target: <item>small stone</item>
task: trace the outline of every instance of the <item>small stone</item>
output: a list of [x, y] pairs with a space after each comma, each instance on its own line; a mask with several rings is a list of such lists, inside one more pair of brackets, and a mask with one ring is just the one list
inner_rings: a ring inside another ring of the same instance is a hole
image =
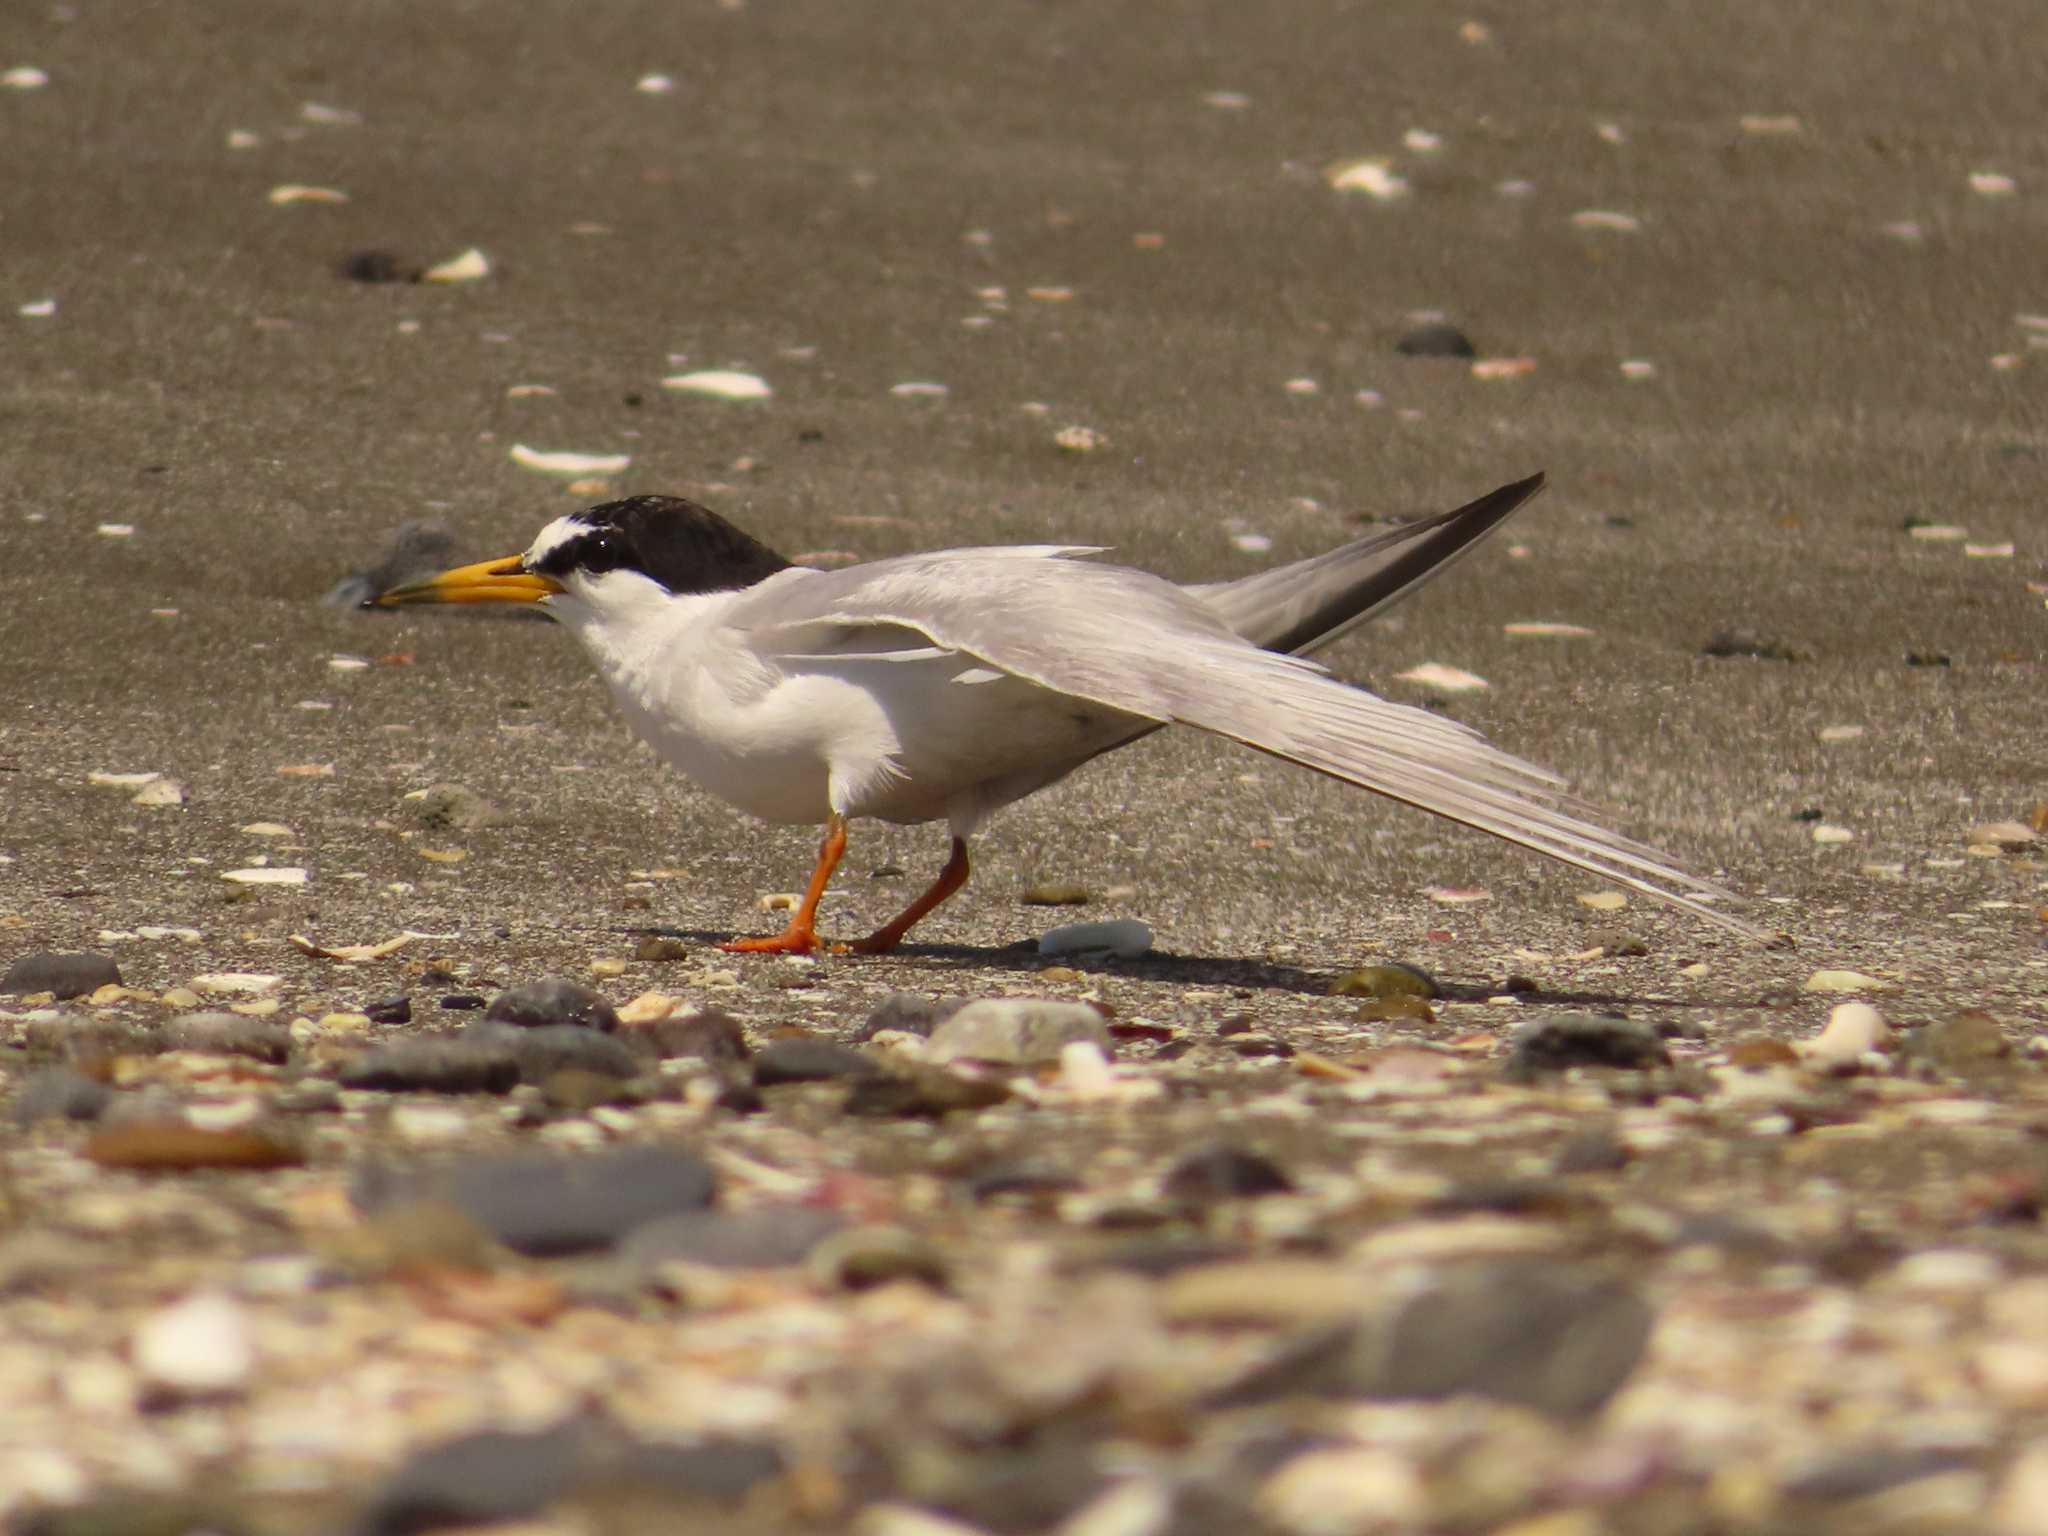
[[901, 1280], [916, 1280], [941, 1291], [948, 1283], [948, 1268], [941, 1253], [931, 1243], [904, 1229], [888, 1226], [850, 1228], [822, 1239], [809, 1253], [808, 1266], [821, 1282], [838, 1290], [863, 1290]]
[[1782, 1040], [1766, 1035], [1752, 1034], [1731, 1042], [1725, 1053], [1726, 1065], [1739, 1070], [1758, 1071], [1797, 1064], [1801, 1059], [1799, 1051]]
[[172, 1121], [141, 1121], [100, 1130], [88, 1141], [84, 1155], [102, 1167], [146, 1171], [183, 1171], [201, 1169], [236, 1169], [257, 1170], [300, 1166], [305, 1159], [300, 1149], [262, 1132], [248, 1128], [208, 1129]]
[[169, 779], [158, 779], [140, 789], [131, 799], [131, 803], [142, 808], [162, 809], [167, 808], [181, 808], [187, 803], [188, 793], [182, 783]]
[[1812, 973], [1803, 984], [1803, 989], [1810, 992], [1841, 993], [1887, 989], [1887, 984], [1878, 979], [1853, 970], [1837, 969], [1820, 969]]
[[489, 1430], [436, 1444], [413, 1455], [379, 1487], [354, 1528], [365, 1536], [403, 1536], [451, 1526], [509, 1522], [536, 1514], [572, 1484], [583, 1438], [577, 1427], [568, 1426], [531, 1434]]
[[1731, 629], [1717, 632], [1701, 646], [1701, 655], [1717, 659], [1742, 658], [1788, 662], [1803, 660], [1802, 652], [1773, 639], [1768, 639], [1748, 630]]
[[1910, 1041], [1911, 1054], [1945, 1071], [1964, 1072], [1982, 1069], [2011, 1055], [2012, 1046], [1999, 1021], [1988, 1013], [1969, 1010], [1957, 1013], [1914, 1033]]
[[291, 1046], [290, 1032], [282, 1026], [231, 1013], [203, 1012], [176, 1016], [163, 1027], [167, 1048], [216, 1055], [238, 1056], [279, 1065], [288, 1058]]
[[1462, 331], [1450, 324], [1441, 321], [1423, 324], [1405, 333], [1395, 344], [1396, 353], [1407, 356], [1465, 359], [1470, 360], [1479, 356], [1475, 345]]
[[1440, 1399], [1470, 1393], [1560, 1416], [1578, 1417], [1597, 1410], [1625, 1383], [1646, 1350], [1654, 1316], [1649, 1304], [1631, 1284], [1574, 1266], [1523, 1261], [1462, 1264], [1442, 1273], [1428, 1289], [1363, 1327], [1340, 1368], [1345, 1386], [1367, 1397]]
[[569, 1024], [517, 1025], [487, 1016], [466, 1026], [458, 1040], [484, 1050], [504, 1053], [515, 1063], [521, 1081], [539, 1085], [557, 1072], [572, 1069], [594, 1072], [621, 1079], [639, 1075], [644, 1059], [626, 1039], [644, 1047], [646, 1043], [641, 1035], [622, 1037], [603, 1033], [595, 1028]]
[[602, 979], [615, 979], [626, 974], [629, 965], [625, 960], [613, 957], [601, 957], [590, 962], [589, 969], [591, 974]]
[[1621, 892], [1608, 890], [1595, 892], [1579, 893], [1576, 898], [1579, 903], [1595, 911], [1606, 912], [1619, 911], [1627, 905], [1627, 897]]
[[1846, 1065], [1859, 1061], [1866, 1053], [1882, 1049], [1892, 1032], [1878, 1009], [1864, 1002], [1845, 1002], [1832, 1009], [1824, 1029], [1802, 1048], [1807, 1061], [1822, 1067]]
[[1636, 1020], [1592, 1014], [1564, 1014], [1531, 1022], [1515, 1033], [1504, 1072], [1510, 1079], [1523, 1079], [1582, 1066], [1636, 1070], [1670, 1066], [1669, 1054], [1654, 1028]]
[[1087, 889], [1078, 885], [1055, 883], [1040, 883], [1027, 888], [1018, 898], [1023, 905], [1052, 906], [1085, 905], [1090, 901], [1091, 896]]
[[1118, 958], [1135, 959], [1147, 953], [1153, 945], [1153, 930], [1146, 924], [1133, 918], [1065, 925], [1049, 930], [1038, 940], [1038, 953], [1046, 956], [1068, 954], [1106, 953]]
[[446, 1037], [395, 1040], [348, 1064], [339, 1075], [342, 1086], [355, 1089], [449, 1093], [506, 1093], [521, 1080], [520, 1063], [505, 1046]]
[[253, 1328], [244, 1307], [231, 1297], [216, 1293], [199, 1293], [147, 1315], [136, 1328], [130, 1344], [131, 1360], [147, 1385], [181, 1398], [232, 1394], [245, 1386], [257, 1360]]
[[1399, 997], [1410, 997], [1425, 1000], [1435, 999], [1441, 994], [1434, 978], [1420, 968], [1400, 963], [1390, 963], [1362, 967], [1342, 973], [1331, 982], [1328, 990], [1332, 996], [1355, 996], [1384, 999]]
[[638, 940], [635, 950], [635, 959], [642, 962], [665, 963], [687, 959], [692, 952], [691, 947], [685, 940], [667, 936], [648, 936]]
[[113, 1093], [105, 1084], [68, 1068], [50, 1067], [31, 1073], [22, 1080], [13, 1097], [10, 1112], [15, 1122], [25, 1127], [46, 1120], [65, 1120], [83, 1123], [97, 1119], [113, 1098]]
[[1165, 1174], [1162, 1187], [1168, 1200], [1197, 1207], [1227, 1200], [1290, 1193], [1295, 1184], [1277, 1164], [1260, 1154], [1231, 1146], [1211, 1146], [1183, 1155]]
[[884, 1031], [896, 1031], [928, 1038], [937, 1026], [965, 1006], [968, 999], [956, 997], [930, 997], [908, 992], [895, 992], [883, 999], [855, 1034], [855, 1042], [863, 1042]]
[[684, 1016], [665, 1018], [646, 1028], [645, 1033], [662, 1059], [697, 1058], [719, 1068], [732, 1068], [744, 1064], [752, 1055], [739, 1021], [716, 1008], [705, 1008]]
[[548, 977], [529, 985], [504, 990], [493, 998], [484, 1016], [487, 1021], [525, 1028], [556, 1026], [571, 1026], [607, 1032], [615, 1031], [619, 1026], [618, 1015], [608, 1000], [593, 990], [561, 977]]
[[753, 1078], [757, 1087], [874, 1076], [884, 1070], [874, 1058], [856, 1048], [823, 1039], [804, 1037], [788, 1037], [771, 1040], [752, 1056]]
[[240, 972], [205, 973], [192, 978], [190, 984], [193, 989], [203, 994], [242, 997], [261, 997], [276, 991], [282, 986], [283, 976], [268, 974]]
[[1113, 1055], [1111, 1038], [1101, 1014], [1087, 1005], [1050, 999], [1008, 998], [981, 1000], [967, 1004], [931, 1032], [926, 1059], [935, 1063], [963, 1060], [981, 1060], [1029, 1065], [1057, 1061], [1064, 1046], [1077, 1041], [1094, 1042], [1106, 1056]]
[[739, 1211], [709, 1209], [679, 1212], [654, 1219], [636, 1228], [621, 1246], [621, 1256], [631, 1262], [650, 1265], [679, 1262], [722, 1268], [771, 1268], [801, 1265], [820, 1242], [841, 1230], [846, 1223], [837, 1214], [814, 1206], [766, 1205]]
[[422, 1176], [374, 1166], [359, 1177], [351, 1193], [358, 1208], [370, 1213], [421, 1198], [444, 1200], [512, 1250], [537, 1257], [607, 1249], [649, 1220], [710, 1205], [716, 1184], [710, 1166], [687, 1152], [649, 1144], [574, 1157], [526, 1154], [475, 1160]]
[[405, 808], [410, 818], [419, 825], [436, 830], [472, 830], [501, 826], [509, 820], [505, 813], [485, 797], [461, 784], [439, 783], [405, 796]]
[[952, 1112], [980, 1110], [1008, 1100], [1013, 1093], [1008, 1081], [988, 1075], [967, 1075], [942, 1068], [910, 1068], [856, 1080], [842, 1107], [848, 1116], [883, 1118], [939, 1118]]
[[371, 1022], [378, 1024], [405, 1024], [412, 1021], [412, 1009], [410, 997], [402, 995], [365, 1004], [360, 1012]]
[[640, 1095], [624, 1078], [610, 1073], [594, 1072], [583, 1068], [569, 1067], [552, 1072], [539, 1082], [542, 1099], [551, 1108], [578, 1114], [609, 1106], [629, 1106], [640, 1101]]
[[0, 995], [23, 996], [48, 993], [60, 1001], [91, 994], [102, 986], [123, 984], [120, 973], [112, 956], [93, 952], [39, 952], [17, 956], [0, 981]]
[[1430, 1500], [1422, 1469], [1414, 1460], [1394, 1449], [1348, 1446], [1304, 1451], [1290, 1458], [1264, 1481], [1255, 1495], [1261, 1525], [1297, 1536], [1347, 1536], [1356, 1533], [1420, 1530], [1428, 1523]]
[[1972, 828], [1967, 837], [1967, 843], [1972, 846], [1992, 846], [2003, 852], [2017, 852], [2030, 848], [2038, 839], [2038, 835], [2032, 827], [2018, 821], [2004, 821], [1984, 824]]

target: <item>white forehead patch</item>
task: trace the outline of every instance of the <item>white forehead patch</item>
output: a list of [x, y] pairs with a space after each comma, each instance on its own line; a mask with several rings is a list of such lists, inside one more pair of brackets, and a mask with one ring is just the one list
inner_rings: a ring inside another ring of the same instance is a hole
[[523, 558], [529, 566], [537, 566], [562, 545], [589, 531], [589, 526], [570, 514], [556, 518], [545, 526], [530, 545]]

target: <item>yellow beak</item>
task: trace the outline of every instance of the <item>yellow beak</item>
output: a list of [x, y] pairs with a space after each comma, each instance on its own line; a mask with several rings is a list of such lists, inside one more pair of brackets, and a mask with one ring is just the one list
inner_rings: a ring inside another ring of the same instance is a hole
[[375, 607], [435, 603], [536, 603], [565, 589], [549, 577], [523, 570], [520, 555], [468, 565], [383, 593], [372, 600]]

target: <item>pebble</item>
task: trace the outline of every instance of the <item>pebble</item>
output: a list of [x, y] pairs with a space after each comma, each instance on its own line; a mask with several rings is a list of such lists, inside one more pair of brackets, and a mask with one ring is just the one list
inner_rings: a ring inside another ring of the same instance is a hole
[[695, 1058], [721, 1068], [738, 1067], [749, 1059], [751, 1051], [738, 1020], [716, 1008], [705, 1008], [681, 1017], [667, 1017], [646, 1028], [645, 1033], [662, 1059]]
[[390, 1475], [375, 1493], [353, 1528], [364, 1536], [406, 1536], [443, 1527], [511, 1521], [536, 1514], [571, 1485], [584, 1437], [573, 1425], [532, 1433], [486, 1430], [434, 1445], [418, 1452]]
[[1085, 888], [1077, 885], [1056, 883], [1040, 883], [1027, 888], [1018, 898], [1023, 905], [1050, 906], [1083, 905], [1091, 901], [1091, 893]]
[[201, 1169], [257, 1170], [300, 1166], [305, 1158], [300, 1148], [251, 1128], [208, 1129], [173, 1121], [125, 1123], [96, 1132], [85, 1147], [85, 1156], [101, 1167], [148, 1171], [183, 1171]]
[[1971, 829], [1966, 840], [1969, 846], [1992, 846], [2003, 852], [2018, 852], [2030, 848], [2038, 839], [2038, 835], [2032, 827], [2018, 821], [2004, 821], [1978, 825]]
[[1028, 1065], [1057, 1061], [1064, 1046], [1077, 1041], [1093, 1042], [1107, 1055], [1114, 1054], [1110, 1034], [1100, 1013], [1084, 1004], [1048, 999], [985, 999], [967, 1004], [931, 1031], [926, 1059], [935, 1063], [965, 1060], [981, 1060]]
[[644, 962], [669, 962], [687, 959], [691, 953], [691, 946], [684, 940], [666, 936], [649, 936], [639, 940], [635, 947], [635, 959]]
[[1803, 989], [1810, 992], [1837, 993], [1878, 990], [1888, 990], [1887, 984], [1875, 978], [1856, 971], [1843, 969], [1821, 969], [1813, 972], [1803, 984]]
[[468, 1135], [476, 1126], [468, 1113], [451, 1106], [427, 1103], [402, 1103], [393, 1107], [388, 1122], [391, 1133], [400, 1140], [415, 1145], [430, 1145], [455, 1141]]
[[238, 1056], [279, 1065], [288, 1058], [291, 1045], [290, 1032], [283, 1026], [225, 1012], [201, 1012], [178, 1015], [164, 1025], [164, 1038], [167, 1048], [216, 1055]]
[[1469, 360], [1478, 358], [1477, 349], [1469, 337], [1455, 326], [1440, 321], [1426, 323], [1408, 331], [1396, 341], [1395, 349], [1400, 355], [1423, 357], [1445, 357]]
[[149, 1314], [138, 1324], [130, 1341], [130, 1358], [146, 1385], [182, 1398], [235, 1394], [246, 1385], [256, 1363], [256, 1346], [252, 1324], [242, 1304], [225, 1294], [201, 1292]]
[[829, 1235], [813, 1247], [808, 1256], [808, 1267], [821, 1283], [838, 1290], [863, 1290], [901, 1280], [915, 1280], [939, 1290], [947, 1287], [948, 1267], [940, 1251], [928, 1241], [902, 1228], [880, 1225], [851, 1228]]
[[390, 1091], [420, 1091], [455, 1094], [508, 1092], [521, 1080], [521, 1066], [510, 1050], [500, 1045], [446, 1037], [398, 1039], [348, 1063], [339, 1075], [342, 1086], [354, 1089]]
[[569, 1026], [612, 1033], [619, 1028], [619, 1018], [611, 1003], [597, 992], [565, 978], [552, 975], [532, 984], [503, 990], [493, 998], [485, 1013], [485, 1021], [524, 1028]]
[[840, 1231], [846, 1223], [837, 1214], [814, 1206], [764, 1205], [738, 1211], [709, 1209], [680, 1212], [654, 1219], [636, 1228], [620, 1247], [621, 1256], [631, 1262], [653, 1265], [680, 1262], [723, 1268], [771, 1268], [801, 1265], [821, 1241]]
[[1406, 196], [1410, 188], [1408, 182], [1393, 171], [1389, 161], [1381, 158], [1363, 158], [1332, 164], [1325, 172], [1325, 178], [1331, 189], [1345, 193], [1360, 193], [1378, 201], [1391, 201]]
[[1167, 1171], [1161, 1184], [1165, 1198], [1180, 1204], [1199, 1206], [1230, 1200], [1293, 1192], [1294, 1183], [1280, 1166], [1261, 1154], [1226, 1144], [1197, 1149], [1180, 1157]]
[[1144, 922], [1134, 919], [1118, 919], [1066, 925], [1049, 930], [1038, 939], [1038, 953], [1046, 956], [1105, 952], [1118, 958], [1135, 959], [1151, 950], [1154, 936], [1152, 929]]
[[44, 1120], [87, 1122], [97, 1119], [113, 1098], [113, 1092], [103, 1083], [66, 1067], [48, 1067], [33, 1072], [21, 1079], [8, 1111], [17, 1125], [29, 1126]]
[[408, 1024], [413, 1016], [410, 996], [402, 995], [396, 997], [374, 1001], [364, 1005], [360, 1011], [369, 1022], [379, 1024]]
[[421, 281], [442, 284], [460, 284], [478, 281], [488, 276], [492, 270], [489, 260], [481, 250], [471, 246], [457, 255], [427, 268], [421, 275]]
[[182, 808], [188, 800], [188, 794], [183, 784], [175, 780], [163, 778], [142, 787], [131, 799], [131, 803], [142, 808]]
[[911, 1067], [856, 1080], [842, 1106], [846, 1115], [879, 1118], [923, 1118], [936, 1119], [957, 1110], [980, 1110], [1005, 1101], [1012, 1096], [1009, 1082], [992, 1076], [971, 1076], [949, 1070]]
[[1998, 1020], [1985, 1012], [1970, 1010], [1953, 1014], [1911, 1035], [1908, 1048], [1912, 1055], [1949, 1072], [1967, 1072], [1981, 1069], [2010, 1057], [2013, 1047]]
[[1634, 1286], [1593, 1269], [1534, 1261], [1462, 1264], [1439, 1272], [1428, 1289], [1363, 1326], [1340, 1367], [1344, 1385], [1368, 1397], [1439, 1399], [1468, 1392], [1565, 1418], [1596, 1411], [1623, 1386], [1646, 1351], [1655, 1315]]
[[1255, 1499], [1259, 1514], [1290, 1536], [1364, 1536], [1376, 1532], [1397, 1532], [1424, 1528], [1429, 1508], [1428, 1490], [1420, 1468], [1398, 1451], [1374, 1447], [1341, 1446], [1302, 1452], [1283, 1463], [1259, 1488]]
[[625, 1079], [640, 1074], [644, 1060], [625, 1040], [591, 1027], [568, 1024], [517, 1025], [487, 1016], [468, 1025], [457, 1039], [484, 1051], [501, 1053], [515, 1064], [520, 1081], [539, 1085], [557, 1072], [574, 1069]]
[[1878, 1009], [1863, 1002], [1847, 1002], [1838, 1005], [1831, 1011], [1826, 1025], [1821, 1032], [1801, 1048], [1807, 1060], [1817, 1065], [1844, 1065], [1856, 1062], [1867, 1053], [1881, 1049], [1891, 1035], [1890, 1027]]
[[309, 875], [305, 867], [285, 866], [253, 866], [224, 871], [221, 878], [234, 883], [248, 885], [302, 885], [308, 883]]
[[875, 1076], [883, 1070], [875, 1059], [859, 1049], [827, 1040], [808, 1037], [787, 1037], [770, 1040], [752, 1056], [753, 1081], [757, 1087]]
[[1408, 997], [1427, 1001], [1436, 998], [1441, 994], [1435, 980], [1423, 969], [1400, 963], [1363, 966], [1340, 974], [1329, 985], [1329, 995], [1386, 999]]
[[965, 1006], [968, 1000], [960, 997], [931, 997], [909, 992], [895, 992], [886, 997], [870, 1014], [854, 1037], [856, 1041], [866, 1041], [885, 1031], [895, 1031], [928, 1038], [937, 1026]]
[[1592, 1014], [1565, 1014], [1532, 1021], [1514, 1033], [1504, 1073], [1511, 1079], [1524, 1079], [1577, 1067], [1596, 1067], [1638, 1070], [1670, 1066], [1669, 1053], [1654, 1027], [1636, 1020]]
[[119, 970], [112, 956], [94, 952], [35, 952], [16, 957], [0, 980], [0, 995], [22, 996], [49, 993], [60, 1001], [92, 994], [102, 986], [123, 984]]
[[441, 782], [404, 795], [402, 803], [409, 819], [424, 827], [437, 830], [474, 830], [504, 825], [510, 818], [496, 804], [468, 787], [455, 783]]

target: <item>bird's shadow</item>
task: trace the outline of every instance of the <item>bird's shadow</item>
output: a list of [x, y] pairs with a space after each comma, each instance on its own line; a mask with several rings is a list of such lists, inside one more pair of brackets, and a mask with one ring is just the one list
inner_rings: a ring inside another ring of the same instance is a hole
[[[998, 971], [1030, 975], [1054, 963], [1089, 976], [1248, 992], [1269, 991], [1328, 998], [1339, 968], [1315, 969], [1239, 957], [1183, 954], [1155, 950], [1132, 960], [1093, 955], [1042, 956], [1033, 941], [994, 946], [907, 942], [884, 960], [855, 956], [830, 956], [826, 963], [850, 965], [910, 964], [920, 973], [939, 976], [979, 971]], [[1617, 1012], [1643, 1010], [1653, 1012], [1701, 1007], [1745, 1011], [1769, 1008], [1769, 1002], [1755, 997], [1684, 1000], [1609, 990], [1539, 988], [1516, 993], [1523, 1005]], [[666, 926], [634, 926], [620, 931], [633, 938], [666, 937], [715, 947], [733, 937], [731, 932]], [[1448, 1002], [1479, 1002], [1501, 995], [1503, 986], [1438, 978], [1441, 997]], [[1333, 1003], [1343, 1005], [1364, 1000], [1335, 996]]]

